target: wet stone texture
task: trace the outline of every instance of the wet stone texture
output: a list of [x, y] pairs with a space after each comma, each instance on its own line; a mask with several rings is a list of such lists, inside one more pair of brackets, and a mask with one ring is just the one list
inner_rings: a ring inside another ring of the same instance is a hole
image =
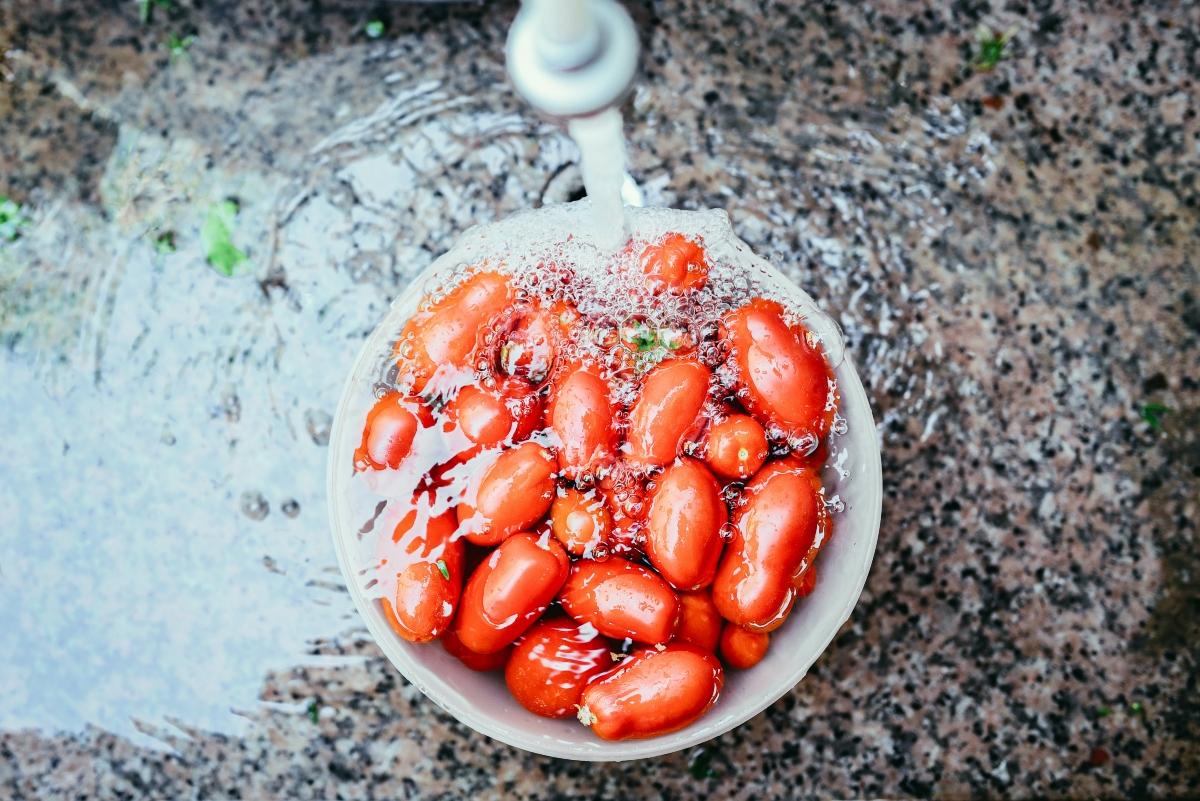
[[[878, 417], [886, 490], [878, 557], [855, 615], [803, 683], [754, 720], [698, 750], [628, 765], [589, 766], [523, 754], [466, 730], [405, 683], [370, 641], [344, 592], [325, 525], [324, 446], [343, 375], [391, 298], [468, 226], [574, 193], [576, 152], [557, 129], [530, 116], [504, 83], [501, 46], [514, 5], [182, 2], [139, 4], [28, 1], [0, 6], [0, 191], [26, 208], [17, 241], [0, 243], [0, 643], [0, 798], [444, 798], [1189, 797], [1200, 780], [1199, 596], [1195, 537], [1200, 476], [1200, 307], [1196, 8], [1193, 4], [941, 3], [630, 3], [646, 47], [645, 76], [625, 109], [633, 169], [651, 204], [727, 208], [740, 235], [819, 299], [842, 324]], [[232, 241], [247, 257], [228, 278], [205, 263], [204, 220], [225, 198], [239, 203]], [[1008, 43], [984, 48], [982, 26]]]

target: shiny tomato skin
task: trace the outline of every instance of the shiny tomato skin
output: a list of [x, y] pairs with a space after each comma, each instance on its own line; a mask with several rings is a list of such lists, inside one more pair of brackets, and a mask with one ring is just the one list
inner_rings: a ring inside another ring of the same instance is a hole
[[782, 625], [796, 598], [795, 578], [810, 564], [821, 544], [817, 539], [818, 530], [823, 531], [827, 524], [825, 508], [820, 493], [820, 479], [815, 471], [792, 459], [782, 459], [763, 468], [745, 488], [745, 503], [735, 511], [733, 538], [726, 548], [712, 586], [713, 599], [723, 619], [758, 632], [769, 632]]
[[612, 531], [612, 517], [598, 493], [591, 491], [586, 493], [574, 488], [561, 489], [551, 506], [550, 517], [553, 534], [573, 556], [584, 556], [598, 545], [607, 541]]
[[495, 652], [487, 654], [481, 654], [467, 648], [461, 641], [452, 629], [446, 632], [441, 638], [444, 649], [472, 670], [479, 672], [486, 672], [504, 669], [512, 650], [512, 645], [506, 646]]
[[747, 414], [733, 414], [710, 427], [706, 437], [705, 460], [714, 473], [727, 480], [744, 480], [754, 475], [764, 464], [768, 455], [768, 442], [762, 426]]
[[553, 455], [545, 448], [534, 442], [526, 442], [500, 453], [477, 481], [474, 494], [456, 506], [458, 518], [469, 541], [478, 545], [495, 545], [515, 533], [527, 530], [544, 517], [552, 502], [555, 492], [555, 463]]
[[711, 583], [723, 548], [721, 532], [727, 521], [727, 510], [720, 494], [720, 487], [707, 468], [696, 459], [682, 458], [666, 468], [657, 478], [648, 513], [646, 532], [646, 554], [657, 571], [676, 589], [689, 591], [699, 589]]
[[770, 635], [763, 632], [757, 632], [728, 623], [722, 629], [719, 646], [721, 659], [727, 667], [738, 669], [748, 669], [758, 664], [763, 658], [768, 650]]
[[458, 522], [452, 510], [430, 518], [427, 506], [419, 504], [401, 519], [390, 538], [384, 538], [379, 550], [379, 569], [380, 583], [388, 594], [382, 600], [382, 609], [392, 629], [404, 639], [419, 643], [435, 639], [448, 629], [458, 605], [464, 577], [464, 543], [455, 537]]
[[690, 359], [674, 359], [660, 364], [648, 372], [644, 379], [640, 395], [630, 412], [627, 439], [627, 457], [632, 464], [656, 467], [666, 465], [675, 459], [685, 435], [696, 427], [697, 419], [708, 393], [711, 371], [700, 362]]
[[548, 535], [517, 534], [503, 541], [471, 576], [463, 592], [453, 631], [464, 646], [477, 653], [488, 654], [504, 648], [532, 626], [562, 587], [569, 570], [569, 558], [560, 544]]
[[484, 270], [473, 275], [432, 306], [415, 314], [404, 327], [395, 347], [400, 380], [407, 382], [413, 393], [440, 392], [457, 382], [462, 375], [471, 371], [480, 335], [508, 306], [513, 293], [507, 276]]
[[528, 382], [515, 378], [508, 378], [489, 386], [467, 385], [446, 406], [446, 416], [472, 444], [486, 448], [508, 443], [520, 443], [540, 426], [542, 415], [542, 401]]
[[680, 593], [680, 620], [675, 635], [675, 641], [690, 643], [710, 652], [716, 652], [723, 622], [707, 591]]
[[682, 729], [699, 718], [714, 705], [723, 686], [724, 674], [721, 664], [712, 653], [687, 643], [671, 642], [662, 649], [641, 648], [617, 666], [593, 679], [584, 690], [577, 718], [605, 741], [654, 737]]
[[563, 610], [575, 620], [593, 625], [600, 633], [615, 639], [629, 638], [647, 644], [663, 643], [670, 639], [677, 624], [679, 609], [678, 598], [667, 582], [651, 570], [619, 557], [611, 556], [603, 561], [585, 559], [575, 562], [559, 597]]
[[503, 374], [519, 377], [537, 385], [542, 383], [551, 373], [563, 344], [568, 340], [580, 317], [574, 306], [568, 300], [549, 303], [536, 302], [519, 310], [516, 318], [500, 346], [498, 365]]
[[680, 292], [703, 288], [707, 282], [709, 266], [703, 245], [678, 233], [669, 233], [659, 242], [646, 247], [641, 254], [642, 269], [656, 293], [661, 291]]
[[810, 559], [808, 567], [801, 572], [793, 581], [798, 599], [804, 598], [812, 594], [815, 589], [817, 577], [817, 571]]
[[558, 440], [558, 459], [563, 475], [574, 481], [582, 474], [591, 474], [612, 461], [616, 451], [616, 429], [614, 425], [614, 407], [607, 384], [593, 365], [578, 364], [567, 368], [555, 383], [547, 410], [546, 419]]
[[432, 415], [427, 406], [419, 399], [405, 398], [398, 392], [389, 392], [378, 400], [367, 414], [360, 446], [354, 453], [354, 467], [357, 472], [369, 469], [381, 470], [398, 468], [412, 450], [414, 438], [421, 428], [432, 424]]
[[776, 302], [756, 299], [723, 316], [723, 326], [739, 376], [739, 398], [749, 411], [766, 426], [777, 425], [791, 438], [810, 435], [822, 440], [828, 435], [836, 406], [836, 395], [832, 372], [820, 349], [809, 344], [806, 332], [802, 328], [790, 329], [783, 319], [783, 308]]
[[591, 678], [612, 667], [612, 643], [597, 633], [593, 627], [562, 617], [551, 617], [538, 623], [523, 635], [516, 645], [505, 669], [505, 680], [511, 694], [527, 710], [543, 717], [562, 718], [575, 714], [584, 688]]

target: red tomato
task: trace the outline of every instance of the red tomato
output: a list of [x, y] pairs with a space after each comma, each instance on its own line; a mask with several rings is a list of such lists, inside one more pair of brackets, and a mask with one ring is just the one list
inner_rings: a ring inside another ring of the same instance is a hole
[[510, 302], [512, 291], [507, 277], [494, 272], [479, 272], [472, 276], [431, 307], [415, 314], [405, 326], [394, 350], [401, 380], [409, 383], [414, 393], [422, 393], [428, 388], [441, 393], [458, 380], [462, 374], [471, 371], [480, 333], [488, 328], [491, 322], [501, 315]]
[[419, 399], [405, 398], [398, 392], [389, 392], [377, 401], [367, 415], [360, 446], [354, 453], [354, 469], [359, 472], [368, 469], [381, 470], [398, 468], [411, 449], [419, 427], [432, 425], [431, 411]]
[[817, 572], [810, 557], [808, 567], [802, 571], [793, 583], [796, 589], [797, 598], [804, 598], [810, 595], [814, 591], [817, 577]]
[[742, 414], [734, 414], [709, 428], [706, 444], [706, 461], [715, 473], [728, 480], [743, 480], [758, 472], [768, 456], [768, 443], [762, 426], [749, 416]]
[[572, 304], [566, 301], [560, 301], [549, 305], [535, 303], [521, 310], [501, 346], [498, 359], [500, 370], [507, 375], [520, 377], [538, 385], [547, 378], [553, 368], [559, 351], [578, 321], [579, 315]]
[[524, 707], [537, 715], [553, 718], [568, 717], [576, 712], [584, 687], [595, 676], [612, 667], [612, 644], [598, 634], [592, 626], [578, 623], [566, 618], [557, 617], [541, 621], [526, 633], [516, 645], [505, 671], [506, 684], [514, 698]]
[[470, 669], [480, 672], [486, 672], [504, 668], [512, 651], [512, 646], [507, 646], [495, 652], [488, 654], [481, 654], [469, 649], [463, 644], [453, 630], [449, 630], [442, 636], [441, 641], [446, 651], [457, 658]]
[[616, 451], [616, 431], [614, 425], [614, 410], [607, 385], [594, 366], [579, 364], [568, 368], [556, 383], [547, 412], [548, 422], [559, 440], [558, 460], [564, 476], [574, 481], [582, 474], [591, 474], [611, 461]]
[[828, 435], [836, 407], [837, 397], [833, 375], [820, 349], [810, 345], [805, 330], [791, 330], [782, 319], [783, 309], [778, 303], [756, 298], [744, 306], [725, 315], [723, 321], [733, 360], [738, 368], [740, 385], [739, 396], [745, 406], [765, 424], [780, 426], [789, 437], [812, 435], [821, 441]]
[[507, 378], [489, 387], [470, 385], [463, 387], [447, 405], [445, 414], [472, 444], [487, 448], [506, 443], [518, 443], [526, 439], [540, 424], [542, 415], [541, 399], [527, 382], [514, 378]]
[[551, 506], [550, 515], [553, 534], [573, 556], [583, 556], [598, 545], [607, 541], [612, 529], [612, 519], [602, 500], [595, 491], [585, 493], [572, 487], [561, 491]]
[[646, 554], [659, 573], [676, 589], [695, 590], [708, 585], [713, 579], [723, 545], [721, 530], [727, 521], [727, 510], [721, 497], [719, 485], [705, 466], [694, 459], [682, 458], [664, 470], [659, 477], [651, 500], [647, 522]]
[[627, 446], [629, 460], [637, 465], [662, 466], [674, 460], [685, 435], [696, 427], [697, 417], [706, 399], [711, 373], [707, 367], [691, 359], [676, 359], [659, 364], [645, 376], [640, 396], [630, 412]]
[[379, 572], [380, 582], [387, 594], [382, 601], [383, 612], [392, 628], [404, 639], [414, 642], [426, 642], [437, 637], [448, 628], [458, 604], [463, 582], [464, 543], [454, 538], [458, 523], [452, 510], [431, 518], [425, 505], [420, 505], [410, 511], [397, 525], [391, 537], [381, 542]]
[[790, 611], [796, 596], [794, 580], [810, 563], [821, 543], [816, 540], [818, 528], [824, 526], [826, 513], [820, 494], [820, 479], [816, 472], [791, 459], [784, 459], [767, 465], [746, 487], [745, 503], [735, 511], [734, 535], [719, 565], [712, 589], [713, 599], [722, 617], [737, 625], [761, 632], [771, 631], [780, 626]]
[[715, 703], [723, 686], [723, 671], [719, 662], [711, 653], [690, 644], [672, 642], [661, 651], [654, 648], [638, 649], [632, 656], [588, 684], [583, 693], [577, 718], [603, 739], [616, 740], [653, 737], [681, 729], [698, 719]]
[[753, 631], [728, 623], [722, 629], [720, 640], [720, 656], [728, 667], [736, 669], [747, 669], [759, 663], [768, 651], [770, 635], [766, 633]]
[[453, 631], [465, 647], [480, 654], [493, 653], [512, 642], [529, 628], [545, 610], [563, 585], [569, 570], [569, 558], [558, 542], [547, 536], [538, 538], [530, 534], [519, 534], [503, 541], [471, 576], [463, 593]]
[[670, 233], [659, 243], [646, 247], [641, 256], [642, 268], [657, 293], [665, 289], [672, 292], [700, 289], [706, 284], [709, 268], [705, 251], [702, 244], [690, 240], [678, 233]]
[[705, 591], [680, 593], [680, 621], [675, 636], [675, 641], [690, 643], [710, 652], [716, 652], [722, 626], [722, 621], [709, 593]]
[[597, 482], [597, 486], [607, 505], [615, 521], [620, 518], [630, 518], [636, 520], [644, 519], [648, 510], [644, 480], [625, 464], [620, 462], [614, 464], [613, 469], [607, 473]]
[[651, 570], [618, 557], [610, 557], [604, 561], [582, 560], [574, 563], [559, 599], [564, 611], [576, 620], [592, 624], [600, 633], [615, 639], [629, 638], [639, 642], [651, 644], [663, 643], [670, 639], [678, 621], [679, 603], [674, 592], [664, 580]]
[[511, 535], [528, 529], [540, 520], [548, 511], [555, 494], [554, 457], [547, 449], [531, 441], [501, 452], [478, 480], [473, 499], [462, 501], [457, 508], [457, 516], [468, 540], [479, 545], [495, 545]]

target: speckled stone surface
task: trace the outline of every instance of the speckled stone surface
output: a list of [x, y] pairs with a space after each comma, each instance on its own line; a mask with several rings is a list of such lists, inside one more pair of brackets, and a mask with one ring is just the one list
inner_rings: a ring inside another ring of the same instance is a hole
[[[932, 3], [631, 3], [645, 46], [645, 76], [626, 109], [633, 172], [653, 204], [727, 208], [740, 235], [817, 297], [841, 323], [879, 420], [886, 492], [877, 559], [856, 613], [804, 682], [763, 714], [700, 750], [632, 764], [592, 766], [531, 756], [473, 734], [408, 686], [367, 638], [344, 593], [325, 526], [322, 446], [348, 360], [396, 292], [469, 225], [568, 196], [578, 183], [572, 145], [521, 107], [503, 81], [502, 46], [513, 5], [173, 2], [140, 23], [136, 2], [0, 3], [0, 192], [26, 204], [31, 220], [15, 243], [0, 243], [0, 521], [0, 680], [0, 798], [815, 798], [819, 797], [1064, 798], [1194, 797], [1200, 777], [1200, 581], [1196, 556], [1200, 471], [1200, 303], [1197, 92], [1200, 7], [1183, 4]], [[250, 259], [230, 280], [206, 266], [198, 234], [208, 205], [229, 195], [242, 204], [235, 237]], [[980, 25], [1011, 37], [994, 70], [975, 64]], [[156, 255], [153, 239], [172, 230], [179, 250]], [[363, 25], [376, 16], [387, 24], [383, 38], [369, 39]], [[173, 56], [166, 40], [191, 34], [195, 42]]]

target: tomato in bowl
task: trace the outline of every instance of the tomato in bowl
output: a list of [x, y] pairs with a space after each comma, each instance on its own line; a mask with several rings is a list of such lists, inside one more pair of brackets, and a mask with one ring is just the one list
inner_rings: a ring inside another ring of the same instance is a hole
[[329, 473], [332, 528], [339, 559], [352, 598], [390, 661], [428, 696], [469, 726], [512, 745], [548, 755], [589, 760], [627, 760], [686, 748], [737, 726], [794, 686], [847, 619], [862, 589], [877, 537], [881, 494], [878, 451], [869, 405], [834, 325], [807, 296], [734, 237], [724, 213], [630, 209], [628, 243], [616, 253], [599, 252], [584, 235], [587, 202], [540, 209], [470, 231], [401, 295], [364, 347], [347, 384], [334, 424]]

